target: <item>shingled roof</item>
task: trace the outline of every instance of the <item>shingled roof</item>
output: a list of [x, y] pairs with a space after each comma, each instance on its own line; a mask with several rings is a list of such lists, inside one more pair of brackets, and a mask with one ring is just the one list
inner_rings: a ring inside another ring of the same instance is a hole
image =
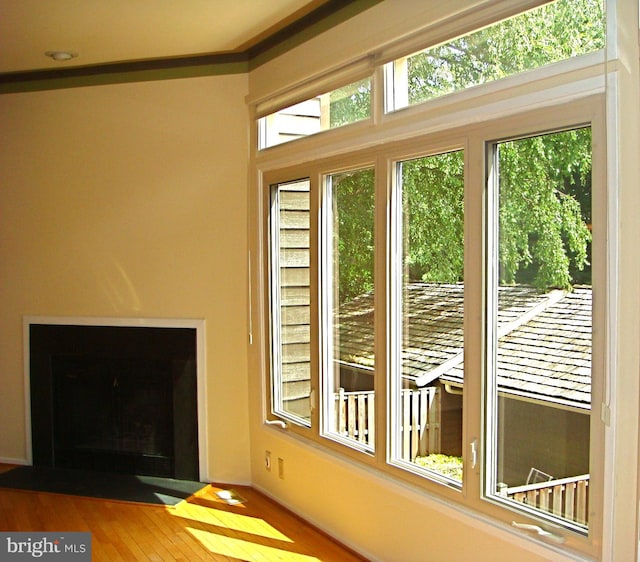
[[[591, 287], [576, 287], [572, 292], [556, 291], [542, 293], [531, 287], [500, 287], [498, 321], [498, 389], [501, 394], [586, 410], [590, 409], [591, 353]], [[405, 315], [408, 319], [408, 334], [402, 359], [403, 376], [421, 387], [437, 381], [463, 386], [463, 284], [447, 284], [412, 283], [405, 288]], [[368, 293], [340, 307], [340, 358], [342, 363], [361, 369], [371, 369], [373, 365], [373, 296]]]

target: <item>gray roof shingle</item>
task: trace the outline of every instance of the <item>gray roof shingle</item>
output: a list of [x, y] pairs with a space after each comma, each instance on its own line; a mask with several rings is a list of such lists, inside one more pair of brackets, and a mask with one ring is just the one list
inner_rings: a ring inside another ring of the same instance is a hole
[[[530, 286], [501, 287], [499, 291], [497, 381], [499, 393], [586, 410], [590, 409], [591, 371], [591, 287], [579, 286], [570, 292], [558, 291], [543, 294]], [[403, 377], [423, 386], [437, 379], [456, 385], [463, 385], [463, 284], [412, 283], [406, 287], [404, 317], [409, 319], [404, 328], [402, 364]], [[373, 294], [366, 294], [340, 306], [340, 361], [370, 370], [373, 365]]]

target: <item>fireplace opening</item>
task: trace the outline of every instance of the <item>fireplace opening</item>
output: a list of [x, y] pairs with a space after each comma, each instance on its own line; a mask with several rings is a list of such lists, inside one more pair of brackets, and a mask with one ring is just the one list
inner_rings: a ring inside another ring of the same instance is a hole
[[196, 328], [171, 328], [116, 326], [81, 326], [32, 324], [29, 329], [32, 444], [34, 466], [81, 469], [115, 473], [166, 477], [199, 481], [197, 406]]
[[151, 475], [173, 477], [174, 446], [172, 374], [171, 363], [167, 361], [80, 358], [72, 357], [54, 357], [52, 366], [54, 403], [53, 414], [54, 461], [56, 466], [66, 468], [77, 468]]

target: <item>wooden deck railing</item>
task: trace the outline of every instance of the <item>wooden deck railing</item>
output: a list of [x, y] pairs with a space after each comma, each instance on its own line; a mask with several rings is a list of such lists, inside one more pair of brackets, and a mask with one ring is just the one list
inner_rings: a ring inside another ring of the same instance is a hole
[[[440, 452], [440, 415], [438, 398], [439, 388], [429, 387], [418, 390], [401, 390], [401, 459], [412, 462], [418, 457]], [[499, 492], [502, 496], [582, 525], [588, 525], [589, 493], [589, 474], [579, 476], [520, 486], [504, 488]], [[368, 445], [373, 445], [375, 440], [375, 395], [374, 391], [348, 392], [341, 389], [335, 396], [335, 410], [336, 430], [338, 434]]]
[[348, 437], [362, 443], [369, 445], [373, 445], [375, 441], [375, 395], [374, 391], [359, 392], [346, 392], [341, 388], [336, 396], [335, 407], [336, 432], [340, 435]]
[[[437, 395], [441, 390], [431, 387], [418, 390], [401, 390], [401, 458], [413, 462], [416, 457], [440, 452], [440, 413]], [[375, 438], [375, 395], [373, 391], [355, 392], [346, 392], [341, 388], [336, 395], [335, 410], [336, 430], [338, 434], [368, 445], [373, 445]]]
[[503, 496], [555, 515], [569, 521], [584, 525], [588, 525], [589, 483], [589, 474], [579, 476], [508, 488], [504, 488], [501, 493]]

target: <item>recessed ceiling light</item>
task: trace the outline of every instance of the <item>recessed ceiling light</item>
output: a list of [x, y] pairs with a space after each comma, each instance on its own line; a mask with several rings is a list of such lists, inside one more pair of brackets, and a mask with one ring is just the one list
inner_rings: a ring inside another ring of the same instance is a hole
[[56, 61], [60, 62], [64, 62], [74, 58], [79, 55], [76, 53], [65, 51], [46, 51], [45, 55]]

